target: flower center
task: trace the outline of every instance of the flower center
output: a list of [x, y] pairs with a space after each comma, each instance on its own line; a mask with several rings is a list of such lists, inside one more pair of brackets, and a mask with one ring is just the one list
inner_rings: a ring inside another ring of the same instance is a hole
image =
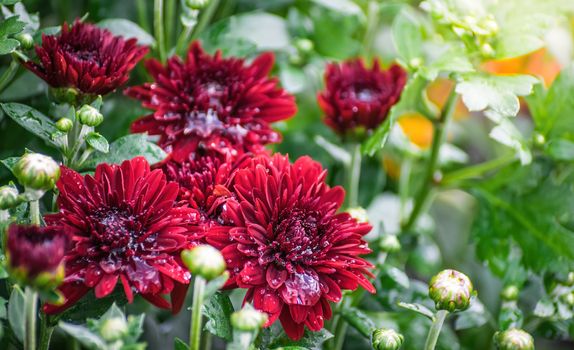
[[76, 59], [87, 62], [93, 62], [100, 66], [100, 53], [96, 50], [89, 48], [82, 47], [80, 48], [76, 48], [70, 45], [66, 45], [65, 50], [74, 56]]
[[212, 134], [216, 130], [225, 128], [224, 124], [218, 119], [216, 112], [210, 109], [206, 112], [198, 111], [191, 112], [186, 115], [186, 123], [183, 131], [184, 135], [194, 134], [201, 137], [206, 137]]
[[117, 208], [107, 208], [99, 211], [92, 215], [93, 222], [95, 223], [96, 236], [100, 244], [100, 250], [112, 253], [124, 253], [129, 256], [133, 255], [133, 251], [138, 250], [139, 240], [143, 234], [144, 230], [137, 216], [131, 214], [128, 210]]

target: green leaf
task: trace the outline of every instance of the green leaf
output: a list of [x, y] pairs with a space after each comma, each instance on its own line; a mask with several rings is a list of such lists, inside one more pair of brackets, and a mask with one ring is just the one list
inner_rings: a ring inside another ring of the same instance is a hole
[[25, 296], [20, 287], [16, 285], [13, 289], [8, 303], [8, 319], [13, 332], [17, 339], [22, 343], [24, 339], [25, 327]]
[[409, 112], [417, 112], [427, 117], [432, 118], [437, 112], [433, 109], [429, 103], [425, 92], [428, 82], [421, 74], [415, 73], [413, 77], [408, 81], [403, 91], [399, 102], [392, 107], [387, 118], [375, 131], [373, 135], [362, 144], [362, 152], [366, 154], [373, 155], [386, 144], [389, 134], [397, 119], [402, 115]]
[[423, 305], [421, 304], [409, 303], [399, 302], [397, 305], [408, 310], [410, 310], [427, 317], [432, 320], [434, 320], [434, 313], [429, 309]]
[[50, 119], [40, 112], [27, 105], [16, 103], [2, 103], [1, 106], [5, 113], [18, 124], [33, 134], [39, 137], [52, 146], [57, 147], [57, 146], [52, 139], [52, 135], [58, 131], [53, 123]]
[[365, 15], [361, 8], [357, 4], [350, 0], [311, 0], [317, 4], [323, 6], [331, 10], [339, 13], [345, 16], [358, 16], [364, 19]]
[[76, 323], [85, 322], [87, 318], [99, 318], [108, 311], [111, 306], [115, 303], [119, 305], [123, 305], [127, 303], [123, 289], [121, 286], [115, 288], [113, 293], [104, 298], [96, 298], [94, 293], [90, 292], [73, 305], [73, 306], [61, 313], [50, 317], [50, 324], [54, 324], [61, 320], [68, 322], [72, 322]]
[[13, 5], [21, 1], [22, 0], [0, 0], [0, 5]]
[[100, 27], [108, 30], [114, 34], [121, 36], [127, 39], [136, 38], [139, 45], [148, 46], [155, 46], [155, 40], [152, 35], [148, 33], [137, 24], [133, 22], [126, 19], [118, 18], [111, 18], [109, 19], [105, 19], [96, 24]]
[[410, 285], [410, 281], [408, 276], [407, 276], [405, 272], [396, 267], [388, 265], [385, 265], [382, 272], [384, 277], [385, 276], [391, 279], [395, 284], [400, 286], [406, 289], [408, 289]]
[[108, 153], [109, 151], [109, 146], [108, 142], [105, 137], [100, 134], [96, 132], [92, 132], [88, 133], [85, 139], [86, 143], [97, 151], [100, 152], [104, 153]]
[[498, 125], [493, 128], [489, 134], [490, 137], [502, 144], [514, 149], [520, 160], [523, 165], [529, 164], [532, 160], [532, 155], [527, 142], [520, 132], [508, 118], [504, 118], [500, 120]]
[[7, 36], [17, 34], [21, 32], [24, 28], [26, 25], [26, 23], [18, 20], [19, 16], [13, 16], [9, 18], [8, 18], [0, 23], [0, 37], [4, 38]]
[[208, 282], [205, 289], [204, 294], [204, 298], [209, 298], [222, 288], [229, 278], [229, 273], [225, 271], [222, 275]]
[[176, 337], [174, 340], [174, 350], [189, 350], [189, 346], [182, 340]]
[[569, 161], [574, 160], [574, 142], [569, 140], [561, 139], [552, 140], [545, 145], [545, 149], [548, 154], [552, 157], [557, 160]]
[[416, 16], [410, 8], [406, 7], [395, 17], [392, 26], [393, 42], [397, 51], [397, 52], [407, 66], [413, 59], [422, 58], [422, 36], [421, 25]]
[[348, 165], [351, 161], [351, 156], [349, 152], [345, 149], [331, 142], [322, 136], [318, 135], [315, 138], [315, 142], [332, 157], [336, 160], [343, 164]]
[[514, 116], [518, 113], [520, 106], [518, 96], [524, 96], [532, 93], [533, 85], [539, 82], [536, 77], [525, 75], [513, 75], [501, 76], [481, 74], [476, 74], [462, 75], [456, 87], [456, 92], [460, 94], [464, 103], [470, 111], [478, 111], [487, 110], [487, 115], [496, 121], [503, 117]]
[[228, 296], [220, 292], [217, 292], [203, 304], [202, 312], [207, 319], [205, 326], [205, 329], [211, 333], [219, 337], [228, 341], [231, 341], [232, 337], [232, 327], [230, 321], [230, 317], [234, 310], [233, 306]]
[[433, 61], [426, 66], [421, 67], [420, 71], [428, 81], [433, 81], [437, 78], [439, 74], [444, 72], [449, 73], [467, 73], [474, 72], [475, 69], [466, 52], [458, 46], [452, 46], [445, 50]]
[[73, 324], [64, 322], [59, 322], [58, 326], [65, 332], [70, 336], [76, 339], [83, 345], [90, 349], [103, 350], [107, 350], [108, 348], [105, 341], [98, 335], [92, 332], [87, 328], [83, 326]]
[[15, 51], [20, 45], [19, 41], [9, 38], [8, 39], [4, 39], [0, 40], [0, 55], [6, 55], [11, 53]]
[[0, 161], [2, 164], [12, 172], [13, 172], [13, 169], [17, 162], [19, 161], [20, 157], [10, 157]]
[[315, 350], [321, 350], [324, 342], [332, 338], [333, 336], [330, 332], [325, 329], [321, 329], [320, 331], [316, 332], [309, 331], [308, 329], [305, 329], [305, 333], [301, 339], [297, 341], [292, 340], [284, 333], [275, 337], [272, 342], [268, 347], [274, 349], [278, 348], [301, 347], [306, 349]]
[[350, 307], [351, 308], [343, 308], [340, 312], [342, 316], [347, 322], [364, 336], [370, 338], [372, 331], [377, 328], [374, 322], [365, 314], [359, 309]]
[[119, 164], [126, 160], [128, 160], [138, 156], [144, 156], [150, 164], [154, 164], [163, 160], [167, 155], [160, 147], [148, 140], [146, 134], [132, 134], [120, 138], [112, 143], [107, 154], [98, 153], [91, 157], [83, 164], [83, 168], [88, 169], [94, 169], [96, 165], [102, 163], [115, 164]]

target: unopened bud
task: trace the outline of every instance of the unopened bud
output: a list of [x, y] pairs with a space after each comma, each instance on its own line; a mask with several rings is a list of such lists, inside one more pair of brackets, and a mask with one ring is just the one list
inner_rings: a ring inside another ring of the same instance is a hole
[[509, 285], [502, 290], [501, 295], [502, 299], [506, 301], [514, 301], [518, 299], [519, 293], [520, 291], [518, 287], [514, 285]]
[[89, 105], [83, 105], [77, 112], [77, 118], [79, 119], [80, 123], [91, 127], [95, 127], [102, 123], [103, 119], [103, 115], [95, 108]]
[[392, 329], [386, 329], [382, 328], [374, 330], [371, 337], [371, 341], [373, 349], [378, 350], [396, 350], [400, 349], [404, 341], [404, 336]]
[[494, 338], [496, 345], [498, 350], [534, 350], [534, 340], [532, 336], [528, 333], [520, 329], [514, 328], [508, 330], [495, 333]]
[[382, 251], [388, 253], [395, 253], [401, 250], [401, 245], [396, 235], [389, 234], [385, 234], [381, 239], [379, 246]]
[[252, 332], [257, 330], [261, 328], [266, 323], [268, 318], [267, 314], [259, 311], [250, 306], [247, 306], [242, 309], [236, 312], [231, 315], [231, 323], [234, 329], [247, 332]]
[[367, 223], [368, 221], [368, 216], [367, 212], [364, 208], [360, 207], [355, 207], [347, 210], [348, 214], [356, 220], [357, 222], [362, 223]]
[[21, 198], [18, 191], [15, 187], [9, 186], [2, 186], [0, 189], [0, 210], [6, 210], [14, 207], [21, 203]]
[[27, 153], [21, 157], [14, 167], [13, 172], [18, 181], [25, 187], [31, 189], [44, 191], [52, 189], [54, 187], [60, 176], [60, 167], [52, 158], [38, 153]]
[[104, 340], [111, 342], [121, 339], [128, 333], [128, 325], [126, 321], [123, 317], [115, 317], [104, 321], [101, 327], [100, 332], [101, 335]]
[[463, 311], [467, 309], [470, 305], [471, 298], [473, 294], [473, 287], [470, 279], [464, 274], [455, 270], [448, 269], [440, 272], [431, 279], [429, 286], [429, 296], [435, 303], [437, 310], [446, 310], [450, 312]]
[[209, 4], [210, 0], [185, 0], [185, 3], [188, 8], [195, 10], [200, 10], [204, 8]]
[[189, 250], [184, 250], [181, 254], [182, 260], [191, 273], [202, 277], [209, 281], [221, 275], [225, 271], [226, 267], [225, 261], [220, 251], [208, 245], [200, 245]]
[[303, 38], [295, 41], [295, 46], [297, 49], [298, 50], [303, 53], [307, 53], [313, 50], [314, 46], [313, 42], [311, 40], [304, 38]]
[[480, 46], [480, 50], [481, 54], [485, 57], [493, 57], [495, 54], [495, 52], [493, 48], [490, 44], [486, 43]]
[[73, 125], [73, 121], [67, 118], [60, 118], [55, 124], [56, 128], [60, 131], [64, 133], [66, 133], [72, 129]]
[[23, 49], [28, 50], [34, 47], [34, 40], [32, 36], [28, 33], [19, 33], [21, 34], [17, 34], [14, 38], [19, 41], [20, 44]]
[[574, 286], [574, 272], [569, 272], [566, 279], [565, 284], [567, 286]]

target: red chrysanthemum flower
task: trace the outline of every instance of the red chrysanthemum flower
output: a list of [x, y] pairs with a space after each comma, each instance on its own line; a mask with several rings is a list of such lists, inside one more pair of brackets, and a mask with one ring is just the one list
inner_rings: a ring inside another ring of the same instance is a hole
[[13, 275], [29, 283], [37, 284], [39, 283], [38, 287], [55, 287], [60, 282], [63, 275], [63, 261], [65, 253], [69, 243], [69, 238], [65, 231], [54, 227], [45, 227], [21, 225], [14, 224], [9, 227], [6, 246], [7, 250], [8, 262], [9, 267]]
[[142, 156], [122, 163], [121, 166], [102, 164], [97, 167], [94, 176], [83, 176], [67, 168], [62, 168], [62, 175], [58, 183], [60, 193], [58, 197], [59, 213], [47, 216], [46, 220], [50, 225], [68, 228], [72, 235], [73, 247], [66, 255], [66, 277], [60, 289], [66, 298], [65, 304], [61, 306], [47, 305], [44, 310], [48, 313], [60, 312], [73, 304], [93, 288], [98, 299], [109, 295], [120, 280], [129, 303], [133, 300], [133, 294], [138, 293], [158, 307], [167, 308], [171, 305], [160, 295], [172, 292], [175, 283], [185, 284], [189, 282], [190, 274], [182, 264], [179, 255], [182, 249], [187, 248], [192, 240], [199, 239], [192, 226], [199, 220], [199, 213], [194, 209], [174, 206], [179, 189], [176, 183], [168, 181], [160, 169], [151, 171], [148, 163]]
[[145, 63], [155, 82], [127, 89], [126, 94], [142, 101], [145, 108], [153, 109], [154, 113], [137, 120], [132, 126], [132, 132], [147, 132], [152, 135], [160, 135], [159, 144], [169, 152], [188, 143], [193, 144], [194, 148], [214, 149], [223, 152], [240, 153], [244, 151], [259, 153], [263, 145], [280, 141], [280, 135], [271, 129], [270, 123], [286, 119], [294, 115], [297, 109], [293, 97], [277, 86], [277, 79], [267, 77], [274, 63], [274, 55], [269, 52], [258, 57], [248, 66], [243, 59], [233, 58], [222, 58], [221, 51], [212, 56], [205, 53], [197, 41], [190, 48], [185, 63], [177, 55], [169, 59], [165, 67], [154, 59]]
[[148, 51], [147, 47], [137, 46], [137, 39], [126, 40], [94, 25], [76, 20], [72, 26], [63, 23], [60, 35], [42, 35], [42, 45], [36, 47], [39, 63], [30, 61], [23, 63], [26, 67], [54, 88], [74, 88], [87, 95], [104, 95], [114, 90], [129, 79], [129, 73]]
[[366, 68], [361, 58], [338, 64], [334, 63], [327, 66], [325, 73], [326, 89], [318, 94], [318, 101], [325, 114], [325, 123], [339, 134], [345, 134], [358, 127], [362, 127], [368, 130], [376, 128], [385, 120], [390, 109], [399, 99], [407, 79], [407, 72], [398, 65], [393, 65], [387, 70], [381, 69], [379, 62], [375, 60], [371, 69]]
[[278, 154], [272, 157], [257, 157], [248, 166], [235, 172], [230, 188], [236, 199], [229, 199], [221, 215], [235, 225], [231, 227], [218, 226], [207, 235], [208, 242], [221, 250], [226, 260], [231, 276], [227, 287], [249, 288], [244, 301], [252, 301], [254, 307], [269, 314], [268, 326], [279, 318], [288, 336], [296, 340], [302, 337], [305, 326], [314, 331], [321, 330], [325, 319], [332, 317], [329, 301], [338, 302], [341, 298], [343, 289], [355, 290], [359, 285], [374, 293], [374, 288], [365, 276], [370, 275], [371, 264], [358, 256], [371, 252], [362, 237], [370, 231], [371, 225], [358, 222], [347, 213], [336, 214], [344, 199], [344, 190], [340, 187], [330, 188], [325, 182], [326, 173], [318, 163], [307, 157], [301, 158], [291, 165], [287, 157]]

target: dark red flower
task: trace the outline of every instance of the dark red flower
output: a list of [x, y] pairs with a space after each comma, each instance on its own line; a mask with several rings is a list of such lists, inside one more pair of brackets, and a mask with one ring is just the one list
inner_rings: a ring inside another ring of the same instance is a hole
[[319, 93], [318, 101], [325, 114], [325, 123], [339, 134], [344, 134], [358, 127], [362, 127], [369, 130], [377, 127], [385, 120], [390, 109], [399, 100], [407, 79], [407, 72], [398, 65], [393, 65], [387, 70], [381, 69], [379, 62], [375, 60], [371, 69], [366, 68], [361, 58], [338, 64], [334, 63], [327, 66], [325, 73], [325, 90]]
[[44, 282], [49, 282], [48, 280], [53, 278], [57, 279], [61, 269], [63, 273], [63, 261], [66, 250], [69, 243], [69, 238], [65, 231], [56, 227], [43, 227], [12, 224], [8, 229], [7, 246], [8, 263], [11, 271], [18, 276], [33, 283], [34, 279], [42, 274], [45, 275]]
[[132, 126], [132, 132], [147, 132], [152, 135], [160, 135], [159, 144], [169, 152], [188, 143], [192, 144], [194, 148], [214, 149], [232, 153], [247, 151], [258, 153], [263, 145], [280, 141], [280, 135], [271, 129], [270, 123], [286, 119], [295, 114], [296, 108], [293, 97], [277, 86], [277, 79], [267, 77], [274, 63], [274, 54], [267, 53], [257, 57], [249, 66], [240, 58], [222, 58], [221, 51], [212, 56], [204, 52], [199, 43], [195, 41], [190, 48], [185, 62], [176, 56], [169, 59], [165, 67], [155, 60], [146, 61], [146, 66], [155, 82], [127, 89], [126, 94], [142, 101], [144, 107], [152, 109], [154, 113], [137, 120]]
[[305, 156], [290, 164], [287, 156], [277, 154], [272, 157], [256, 157], [247, 167], [236, 171], [230, 188], [236, 199], [228, 199], [221, 215], [225, 220], [235, 223], [233, 227], [218, 226], [211, 230], [207, 237], [208, 242], [221, 250], [226, 260], [231, 276], [227, 287], [248, 288], [245, 301], [252, 301], [255, 308], [269, 314], [268, 326], [279, 318], [288, 336], [297, 340], [303, 335], [305, 326], [317, 332], [332, 315], [329, 301], [338, 302], [341, 298], [343, 289], [355, 290], [359, 285], [374, 293], [374, 288], [365, 276], [370, 274], [368, 270], [372, 265], [358, 256], [371, 252], [362, 237], [370, 231], [371, 225], [358, 222], [347, 213], [336, 214], [344, 199], [344, 190], [340, 187], [330, 188], [325, 182], [326, 173], [318, 163]]
[[126, 40], [94, 25], [76, 20], [73, 25], [63, 24], [59, 35], [42, 35], [42, 45], [35, 48], [40, 63], [30, 61], [23, 63], [26, 67], [54, 88], [75, 88], [84, 94], [93, 95], [104, 95], [114, 90], [129, 79], [129, 73], [148, 51], [146, 47], [137, 46], [136, 39]]
[[98, 299], [109, 295], [120, 280], [129, 303], [133, 300], [133, 294], [138, 293], [158, 307], [168, 308], [170, 304], [160, 295], [172, 292], [175, 283], [187, 284], [191, 276], [182, 264], [179, 255], [182, 249], [187, 248], [192, 240], [200, 239], [192, 227], [199, 219], [199, 213], [194, 209], [173, 206], [180, 188], [175, 182], [167, 182], [162, 170], [152, 170], [144, 157], [138, 157], [118, 165], [101, 164], [96, 169], [94, 176], [83, 176], [67, 168], [62, 168], [62, 175], [58, 183], [60, 193], [58, 197], [59, 213], [47, 216], [46, 220], [50, 225], [68, 228], [72, 232], [73, 247], [66, 255], [66, 277], [61, 289], [67, 300], [63, 306], [48, 305], [44, 310], [48, 313], [60, 312], [73, 304], [93, 288]]

